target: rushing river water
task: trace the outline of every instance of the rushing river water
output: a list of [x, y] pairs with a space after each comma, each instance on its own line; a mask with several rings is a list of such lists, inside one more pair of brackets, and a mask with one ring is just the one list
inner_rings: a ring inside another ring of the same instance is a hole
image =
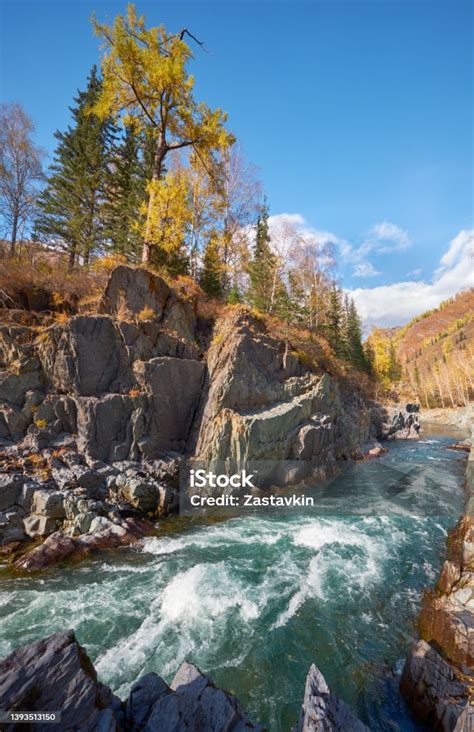
[[455, 436], [427, 431], [421, 441], [392, 443], [389, 452], [379, 459], [350, 467], [328, 486], [314, 487], [312, 495], [318, 497], [317, 508], [266, 512], [206, 524], [180, 519], [164, 522], [165, 535], [147, 540], [140, 550], [121, 550], [78, 565], [56, 568], [35, 578], [3, 577], [0, 586], [0, 657], [19, 645], [62, 629], [73, 628], [95, 663], [100, 677], [123, 698], [138, 675], [154, 670], [169, 680], [185, 657], [213, 677], [216, 684], [236, 693], [253, 718], [267, 724], [272, 731], [288, 731], [297, 720], [308, 666], [316, 661], [334, 691], [346, 700], [372, 730], [409, 731], [422, 729], [411, 721], [396, 691], [402, 658], [414, 633], [413, 625], [423, 588], [433, 583], [441, 565], [447, 529], [454, 524], [463, 506], [464, 455], [447, 448]]

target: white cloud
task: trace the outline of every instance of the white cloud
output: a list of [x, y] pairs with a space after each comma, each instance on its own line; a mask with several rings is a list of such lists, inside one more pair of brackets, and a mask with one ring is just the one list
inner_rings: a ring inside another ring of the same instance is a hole
[[428, 282], [412, 280], [373, 288], [357, 288], [349, 291], [355, 302], [365, 326], [376, 325], [385, 326], [402, 325], [413, 317], [429, 309], [436, 307], [444, 300], [462, 290], [474, 286], [474, 230], [463, 230], [451, 241], [445, 254], [441, 257], [440, 266], [435, 272], [432, 282]]
[[376, 276], [381, 274], [381, 272], [377, 271], [373, 265], [369, 261], [365, 261], [356, 264], [352, 273], [352, 276], [357, 277], [371, 277]]
[[373, 244], [372, 248], [379, 253], [387, 253], [405, 250], [411, 245], [411, 240], [407, 232], [397, 225], [387, 221], [383, 221], [374, 225], [371, 230], [369, 240]]
[[382, 255], [402, 251], [410, 247], [412, 242], [407, 232], [399, 226], [389, 221], [383, 221], [375, 224], [369, 229], [362, 242], [359, 246], [355, 247], [348, 245], [341, 252], [344, 258], [351, 262], [355, 263], [353, 276], [373, 276], [380, 274], [368, 259], [369, 254]]
[[416, 277], [420, 275], [422, 271], [422, 269], [420, 268], [416, 268], [406, 273], [406, 276], [409, 277]]

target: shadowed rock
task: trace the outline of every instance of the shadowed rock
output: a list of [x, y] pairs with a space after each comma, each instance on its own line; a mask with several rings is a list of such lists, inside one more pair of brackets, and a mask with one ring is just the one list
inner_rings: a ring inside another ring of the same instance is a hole
[[[2, 709], [24, 711], [60, 711], [62, 716], [60, 724], [55, 729], [72, 729], [84, 732], [95, 732], [100, 729], [114, 730], [121, 714], [121, 703], [108, 687], [98, 682], [95, 670], [84, 649], [78, 644], [72, 631], [55, 634], [46, 639], [34, 642], [19, 648], [0, 662], [0, 696]], [[39, 732], [52, 729], [50, 724], [36, 723], [29, 728]], [[16, 727], [12, 724], [4, 726], [7, 731], [12, 730]]]

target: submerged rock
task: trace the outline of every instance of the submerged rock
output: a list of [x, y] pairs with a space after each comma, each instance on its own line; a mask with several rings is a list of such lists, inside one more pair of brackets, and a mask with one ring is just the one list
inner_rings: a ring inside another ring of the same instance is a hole
[[310, 668], [307, 676], [303, 703], [298, 724], [294, 732], [370, 732], [369, 728], [358, 719], [344, 702], [331, 691], [319, 669], [313, 664]]

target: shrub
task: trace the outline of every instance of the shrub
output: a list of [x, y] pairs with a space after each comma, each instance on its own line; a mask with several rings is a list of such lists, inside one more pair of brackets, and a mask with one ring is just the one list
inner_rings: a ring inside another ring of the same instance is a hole
[[137, 315], [136, 317], [138, 321], [147, 321], [153, 319], [155, 316], [155, 311], [151, 308], [147, 306], [145, 306]]

